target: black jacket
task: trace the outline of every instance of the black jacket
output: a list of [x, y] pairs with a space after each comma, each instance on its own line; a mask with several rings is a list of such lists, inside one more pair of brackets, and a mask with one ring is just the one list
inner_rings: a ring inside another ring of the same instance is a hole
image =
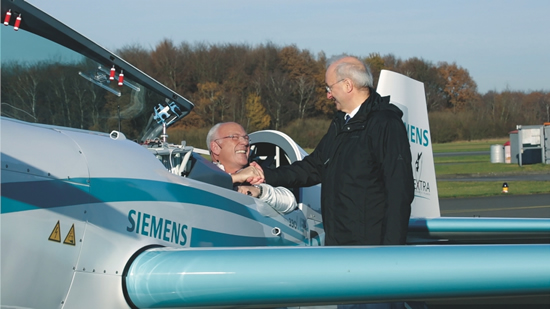
[[371, 95], [362, 105], [357, 113], [348, 123], [344, 125], [344, 112], [338, 112], [331, 124], [328, 131], [313, 152], [303, 160], [274, 170], [265, 170], [266, 183], [276, 186], [297, 187], [310, 186], [322, 182], [321, 202], [325, 233], [325, 245], [396, 245], [405, 243], [414, 190], [410, 149], [406, 129], [401, 119], [402, 113], [395, 105], [389, 104], [389, 97], [382, 97], [371, 88]]

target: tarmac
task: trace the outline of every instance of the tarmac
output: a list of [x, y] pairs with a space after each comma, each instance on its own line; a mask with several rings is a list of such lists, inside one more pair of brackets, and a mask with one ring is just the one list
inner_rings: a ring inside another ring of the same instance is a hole
[[550, 194], [518, 195], [513, 195], [509, 193], [501, 193], [501, 196], [468, 198], [451, 198], [439, 199], [440, 205], [441, 216], [446, 217], [505, 217], [528, 218], [550, 218]]

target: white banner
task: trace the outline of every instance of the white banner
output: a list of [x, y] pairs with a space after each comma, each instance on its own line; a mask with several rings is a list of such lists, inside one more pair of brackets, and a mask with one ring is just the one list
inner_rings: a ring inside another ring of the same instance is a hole
[[390, 102], [400, 108], [403, 112], [403, 121], [406, 127], [411, 148], [412, 162], [415, 190], [415, 197], [412, 204], [412, 208], [411, 217], [440, 217], [440, 212], [432, 146], [424, 87], [423, 83], [397, 73], [385, 70], [381, 70], [377, 91], [382, 96], [390, 96]]

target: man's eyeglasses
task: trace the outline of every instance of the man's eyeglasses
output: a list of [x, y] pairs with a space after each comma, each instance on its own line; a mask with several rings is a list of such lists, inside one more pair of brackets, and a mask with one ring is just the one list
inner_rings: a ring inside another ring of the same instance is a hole
[[346, 78], [342, 79], [336, 82], [329, 86], [326, 86], [326, 89], [327, 93], [331, 93], [332, 92], [331, 88], [338, 83], [345, 80], [345, 79]]
[[234, 141], [240, 141], [241, 139], [246, 142], [250, 142], [250, 140], [249, 135], [243, 135], [245, 136], [237, 135], [230, 135], [228, 136], [222, 137], [215, 140], [216, 141], [218, 140], [230, 138], [231, 139]]

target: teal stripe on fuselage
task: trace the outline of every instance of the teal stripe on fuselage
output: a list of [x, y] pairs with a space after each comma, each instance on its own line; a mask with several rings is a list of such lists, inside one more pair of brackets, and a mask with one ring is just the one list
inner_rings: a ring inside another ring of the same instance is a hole
[[[118, 178], [95, 178], [90, 181], [91, 191], [94, 197], [105, 202], [148, 201], [178, 202], [183, 203], [202, 205], [228, 211], [243, 216], [251, 218], [248, 209], [242, 206], [241, 204], [217, 194], [202, 190], [189, 186], [167, 182], [155, 181], [140, 179]], [[221, 188], [219, 190], [227, 190]]]
[[[283, 232], [297, 239], [304, 238], [302, 234], [287, 226], [280, 226], [280, 222], [268, 217], [263, 216], [256, 211], [239, 203], [220, 195], [216, 194], [189, 186], [167, 182], [153, 181], [140, 179], [96, 178], [90, 181], [91, 190], [95, 197], [101, 200], [110, 202], [123, 201], [160, 201], [192, 204], [205, 206], [225, 211], [260, 222], [269, 226], [279, 226]], [[116, 189], [112, 189], [119, 187], [125, 190]], [[227, 189], [220, 188], [220, 190], [225, 190], [229, 192]]]
[[190, 247], [226, 247], [229, 243], [233, 247], [237, 247], [241, 246], [245, 247], [258, 246], [283, 246], [298, 245], [297, 243], [284, 239], [284, 237], [253, 237], [236, 235], [217, 232], [196, 228], [192, 228]]
[[26, 211], [40, 209], [34, 205], [19, 201], [6, 197], [2, 196], [1, 199], [1, 214], [8, 213]]
[[[74, 184], [60, 180], [22, 182], [6, 183], [2, 184], [2, 203], [1, 214], [7, 213], [70, 206], [74, 206], [95, 203], [140, 202], [168, 202], [192, 204], [199, 205], [225, 211], [260, 222], [269, 226], [279, 226], [283, 232], [297, 239], [304, 239], [303, 235], [297, 231], [287, 226], [281, 226], [280, 222], [260, 214], [255, 210], [220, 195], [192, 187], [174, 183], [141, 179], [121, 178], [91, 178], [88, 192], [88, 187], [84, 188], [80, 185]], [[72, 181], [78, 183], [85, 183], [87, 179], [73, 179]], [[5, 190], [8, 186], [10, 190]]]

